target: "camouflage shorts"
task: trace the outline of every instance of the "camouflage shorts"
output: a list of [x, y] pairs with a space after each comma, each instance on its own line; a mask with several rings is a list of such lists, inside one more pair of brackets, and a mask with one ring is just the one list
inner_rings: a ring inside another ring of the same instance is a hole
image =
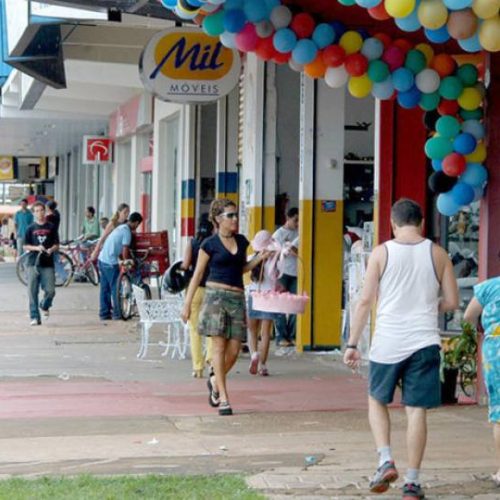
[[221, 336], [227, 339], [234, 339], [242, 341], [246, 340], [247, 334], [245, 300], [244, 292], [238, 292], [206, 287], [204, 300], [201, 309], [198, 329], [200, 334], [208, 337], [217, 336]]

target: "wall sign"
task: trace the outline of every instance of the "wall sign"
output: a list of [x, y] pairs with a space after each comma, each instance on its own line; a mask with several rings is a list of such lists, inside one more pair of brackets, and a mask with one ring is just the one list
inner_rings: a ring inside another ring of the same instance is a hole
[[15, 178], [14, 165], [14, 158], [10, 156], [0, 156], [0, 181], [8, 180], [12, 180]]
[[229, 93], [237, 85], [241, 69], [241, 60], [238, 52], [223, 46], [218, 38], [210, 37], [197, 28], [172, 28], [158, 33], [152, 38], [143, 51], [139, 65], [140, 75], [145, 88], [161, 100], [182, 103], [195, 103], [215, 101]]
[[110, 138], [98, 136], [84, 136], [83, 145], [83, 154], [82, 163], [92, 165], [107, 163], [112, 163], [112, 150], [113, 142]]

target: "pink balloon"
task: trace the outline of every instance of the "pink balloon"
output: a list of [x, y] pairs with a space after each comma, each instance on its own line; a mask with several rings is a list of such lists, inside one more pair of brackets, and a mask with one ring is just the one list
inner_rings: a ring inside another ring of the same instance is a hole
[[258, 45], [259, 37], [256, 31], [255, 25], [248, 23], [246, 23], [242, 31], [237, 34], [235, 38], [236, 45], [238, 49], [244, 52], [248, 52], [255, 51]]
[[392, 72], [404, 65], [405, 59], [405, 54], [403, 50], [397, 46], [394, 45], [387, 48], [384, 53], [382, 57], [383, 61], [387, 63], [391, 71]]

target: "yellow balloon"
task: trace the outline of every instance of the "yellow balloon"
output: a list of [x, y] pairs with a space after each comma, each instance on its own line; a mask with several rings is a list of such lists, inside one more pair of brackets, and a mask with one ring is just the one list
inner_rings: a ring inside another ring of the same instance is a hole
[[358, 32], [354, 31], [348, 31], [343, 34], [340, 40], [339, 45], [344, 48], [347, 54], [352, 54], [360, 51], [363, 45], [363, 38]]
[[385, 0], [385, 9], [389, 15], [395, 18], [400, 18], [405, 17], [412, 13], [415, 8], [416, 4], [416, 0]]
[[430, 64], [434, 57], [434, 51], [430, 45], [425, 43], [421, 43], [417, 45], [416, 44], [415, 48], [423, 53], [426, 59], [427, 65], [431, 65]]
[[474, 87], [465, 88], [462, 93], [458, 99], [458, 102], [461, 108], [471, 111], [477, 109], [481, 105], [482, 99], [481, 93]]
[[474, 0], [473, 5], [472, 3], [472, 8], [475, 14], [480, 18], [484, 19], [488, 19], [493, 17], [497, 15], [500, 9], [500, 0]]
[[442, 1], [443, 0], [422, 0], [417, 11], [419, 21], [424, 27], [433, 30], [438, 29], [445, 25], [448, 19], [448, 10]]
[[369, 95], [372, 89], [373, 84], [369, 77], [365, 73], [365, 75], [358, 77], [351, 77], [348, 83], [348, 89], [350, 93], [353, 97], [360, 98], [365, 97]]
[[466, 159], [468, 163], [482, 163], [486, 160], [487, 156], [487, 152], [485, 144], [482, 142], [477, 145], [477, 146], [474, 152], [468, 155], [466, 155]]
[[496, 16], [486, 20], [482, 23], [479, 29], [479, 39], [481, 44], [484, 49], [490, 52], [495, 52], [500, 51], [500, 16]]

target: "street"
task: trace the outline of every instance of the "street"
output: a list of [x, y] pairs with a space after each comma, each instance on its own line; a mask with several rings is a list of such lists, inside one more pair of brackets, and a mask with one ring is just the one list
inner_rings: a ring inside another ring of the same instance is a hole
[[[162, 358], [160, 346], [151, 346], [147, 360], [137, 360], [138, 332], [135, 322], [99, 322], [97, 314], [98, 288], [86, 283], [72, 283], [68, 288], [58, 289], [50, 319], [40, 327], [29, 327], [26, 290], [17, 280], [13, 264], [0, 264], [0, 334], [2, 343], [0, 373], [0, 477], [91, 474], [203, 474], [236, 472], [247, 476], [249, 484], [270, 497], [337, 498], [368, 498], [367, 482], [377, 463], [366, 416], [366, 378], [347, 372], [336, 355], [273, 353], [269, 362], [270, 378], [254, 377], [248, 374], [248, 355], [242, 356], [229, 380], [235, 417], [220, 418], [207, 403], [206, 380], [191, 379], [190, 362]], [[455, 406], [432, 411], [429, 418], [429, 441], [423, 476], [428, 498], [500, 498], [487, 477], [494, 469], [493, 441], [485, 407]], [[404, 410], [394, 408], [394, 448], [400, 471], [404, 473]], [[378, 498], [400, 498], [399, 489]], [[159, 328], [152, 335], [160, 341], [164, 333]]]

